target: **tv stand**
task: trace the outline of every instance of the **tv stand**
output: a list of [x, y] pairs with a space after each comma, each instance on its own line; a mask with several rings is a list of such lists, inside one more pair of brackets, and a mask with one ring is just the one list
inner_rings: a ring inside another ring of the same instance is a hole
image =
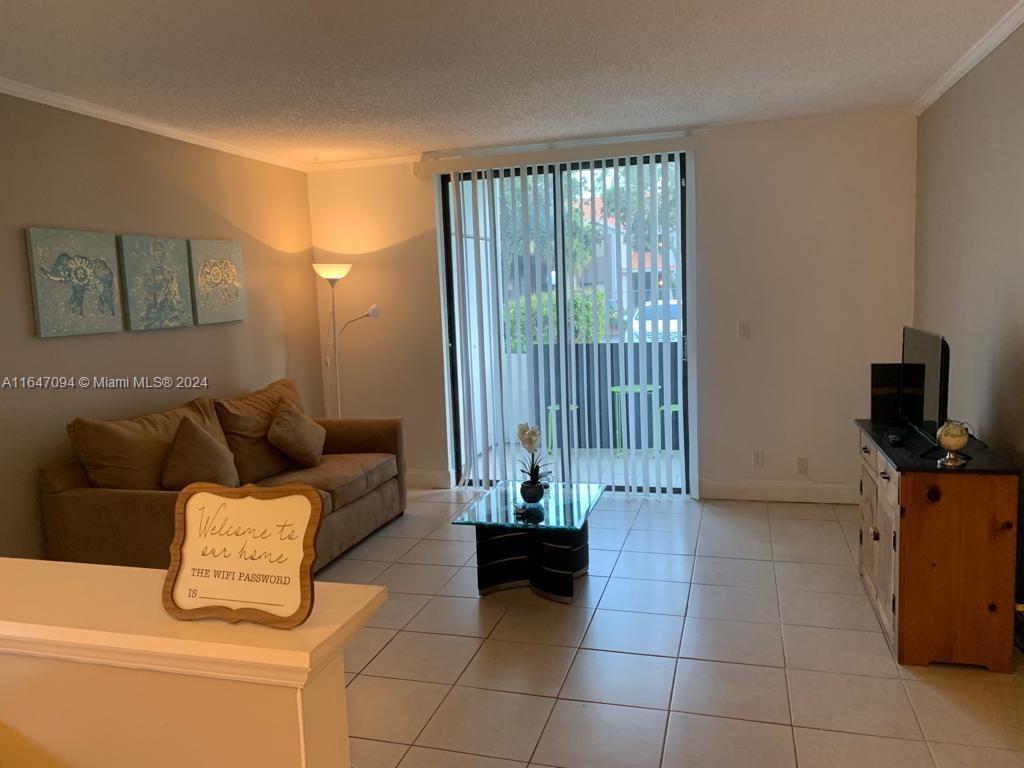
[[[972, 437], [964, 453], [972, 458], [963, 468], [938, 468], [935, 457], [940, 449], [910, 427], [857, 420], [860, 437], [860, 573], [895, 657], [900, 664], [921, 665], [937, 662], [979, 665], [998, 672], [1012, 672], [1019, 471]], [[889, 444], [888, 434], [896, 434], [902, 439], [898, 445]]]

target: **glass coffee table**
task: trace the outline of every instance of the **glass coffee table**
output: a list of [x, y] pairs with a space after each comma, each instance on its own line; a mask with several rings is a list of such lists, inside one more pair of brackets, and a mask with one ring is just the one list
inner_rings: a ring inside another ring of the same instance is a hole
[[472, 525], [476, 527], [478, 589], [481, 596], [499, 590], [529, 585], [538, 595], [561, 602], [571, 602], [574, 592], [574, 579], [587, 573], [589, 562], [588, 531], [587, 518], [603, 492], [604, 484], [551, 483], [540, 503], [528, 506], [519, 496], [519, 482], [503, 481], [467, 506], [452, 522], [456, 525]]

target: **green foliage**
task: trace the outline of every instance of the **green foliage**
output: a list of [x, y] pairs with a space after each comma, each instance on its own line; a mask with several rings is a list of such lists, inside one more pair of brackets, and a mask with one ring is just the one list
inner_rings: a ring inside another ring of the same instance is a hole
[[[557, 343], [559, 331], [557, 294], [551, 292], [531, 293], [528, 314], [526, 297], [507, 301], [505, 309], [506, 341], [513, 353], [523, 352], [527, 349], [528, 328], [533, 345]], [[606, 338], [608, 326], [608, 306], [604, 289], [576, 289], [573, 296], [573, 325], [576, 343], [591, 343], [595, 341], [602, 341]]]

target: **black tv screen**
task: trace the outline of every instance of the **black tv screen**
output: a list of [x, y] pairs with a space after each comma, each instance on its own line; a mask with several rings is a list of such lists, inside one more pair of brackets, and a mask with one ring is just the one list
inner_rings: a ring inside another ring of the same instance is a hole
[[903, 345], [899, 404], [900, 416], [935, 443], [937, 428], [945, 422], [947, 415], [949, 358], [949, 348], [942, 336], [910, 327], [905, 327], [903, 333]]

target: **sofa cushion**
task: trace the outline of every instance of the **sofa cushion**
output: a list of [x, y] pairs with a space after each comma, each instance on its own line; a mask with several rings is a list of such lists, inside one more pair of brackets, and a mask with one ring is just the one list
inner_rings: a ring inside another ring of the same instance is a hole
[[239, 480], [232, 453], [224, 442], [218, 440], [203, 428], [190, 416], [181, 420], [163, 468], [162, 483], [167, 490], [180, 490], [194, 482], [209, 482], [232, 487], [239, 486]]
[[136, 490], [163, 490], [162, 477], [164, 464], [182, 419], [190, 416], [216, 439], [227, 444], [211, 400], [203, 398], [169, 410], [126, 419], [106, 421], [87, 419], [77, 419], [67, 426], [74, 451], [85, 468], [91, 484], [96, 487]]
[[282, 399], [286, 399], [300, 411], [304, 412], [300, 396], [293, 380], [281, 379], [259, 390], [231, 400], [215, 400], [216, 413], [230, 449], [233, 454], [240, 482], [244, 484], [258, 481], [283, 472], [293, 467], [293, 461], [270, 443], [267, 436], [271, 422]]
[[308, 485], [331, 494], [331, 510], [325, 506], [324, 513], [336, 510], [365, 495], [397, 475], [397, 463], [394, 454], [325, 454], [318, 466], [288, 471], [265, 479], [256, 484], [263, 486], [274, 486], [295, 483]]
[[315, 467], [321, 462], [326, 434], [326, 429], [303, 413], [286, 399], [282, 398], [268, 430], [268, 439], [271, 444], [295, 461], [306, 467]]

